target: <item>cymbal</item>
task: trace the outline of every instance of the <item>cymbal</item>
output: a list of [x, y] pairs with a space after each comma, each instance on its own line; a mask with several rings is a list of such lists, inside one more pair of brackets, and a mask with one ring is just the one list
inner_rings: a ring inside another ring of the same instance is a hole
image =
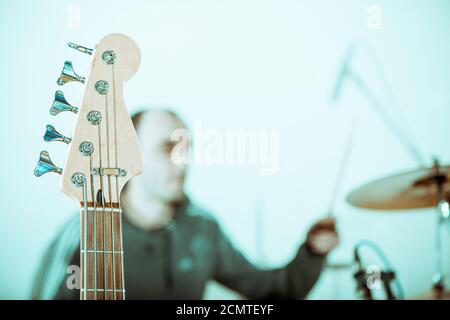
[[437, 206], [439, 199], [439, 195], [437, 181], [440, 180], [443, 185], [443, 190], [446, 198], [450, 199], [450, 166], [441, 166], [415, 170], [394, 175], [373, 181], [354, 190], [347, 196], [346, 200], [351, 204], [358, 207], [370, 209], [385, 210], [415, 209], [433, 207]]

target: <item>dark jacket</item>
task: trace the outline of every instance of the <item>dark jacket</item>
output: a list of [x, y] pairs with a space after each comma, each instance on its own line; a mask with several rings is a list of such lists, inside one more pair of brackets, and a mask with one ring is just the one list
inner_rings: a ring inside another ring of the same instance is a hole
[[[274, 298], [279, 299], [300, 299], [305, 297], [316, 282], [322, 270], [324, 259], [311, 253], [305, 245], [301, 245], [293, 260], [284, 267], [275, 269], [260, 269], [248, 261], [231, 243], [212, 216], [190, 203], [179, 207], [172, 223], [164, 229], [150, 232], [139, 229], [133, 226], [124, 219], [123, 225], [125, 285], [127, 299], [202, 299], [207, 280], [214, 280], [250, 299]], [[79, 250], [80, 232], [79, 214], [68, 222], [45, 253], [41, 266], [37, 273], [32, 295], [32, 299], [79, 299], [79, 289], [69, 289], [66, 283], [70, 274], [67, 270], [69, 265], [79, 265]]]

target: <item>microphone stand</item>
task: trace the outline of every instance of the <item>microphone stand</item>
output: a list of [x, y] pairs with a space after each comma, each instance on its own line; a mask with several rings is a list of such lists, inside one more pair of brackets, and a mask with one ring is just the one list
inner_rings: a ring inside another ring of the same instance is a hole
[[[357, 283], [357, 291], [361, 292], [362, 296], [364, 300], [373, 300], [373, 296], [371, 290], [368, 285], [368, 281], [370, 281], [371, 274], [368, 274], [366, 270], [362, 269], [357, 271], [354, 275]], [[395, 273], [392, 271], [380, 271], [380, 280], [382, 281], [384, 290], [387, 298], [387, 300], [398, 300], [393, 293], [391, 286], [391, 282], [395, 280]]]
[[[361, 293], [363, 299], [368, 300], [373, 300], [373, 297], [369, 283], [373, 278], [373, 274], [366, 271], [368, 270], [362, 266], [362, 263], [358, 253], [359, 246], [355, 246], [354, 253], [355, 260], [358, 266], [358, 270], [355, 272], [354, 277], [357, 283], [357, 291]], [[395, 280], [396, 276], [394, 271], [390, 270], [382, 271], [382, 269], [379, 273], [379, 280], [382, 281], [387, 300], [395, 300], [397, 299], [394, 294], [391, 287], [391, 283]]]
[[435, 245], [436, 257], [436, 271], [433, 277], [433, 292], [439, 300], [445, 289], [444, 283], [443, 268], [443, 264], [442, 231], [442, 227], [446, 222], [450, 221], [449, 199], [446, 198], [445, 191], [445, 184], [447, 181], [447, 176], [442, 172], [441, 167], [438, 160], [436, 158], [434, 161], [435, 175], [431, 179], [436, 185], [438, 192], [438, 203], [436, 208], [438, 214], [437, 218], [436, 231]]

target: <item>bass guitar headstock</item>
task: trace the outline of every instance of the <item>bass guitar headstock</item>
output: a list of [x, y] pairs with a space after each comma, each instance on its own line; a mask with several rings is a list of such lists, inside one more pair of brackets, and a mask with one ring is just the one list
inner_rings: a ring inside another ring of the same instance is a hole
[[135, 42], [127, 36], [120, 34], [112, 34], [103, 38], [97, 45], [94, 50], [72, 43], [67, 44], [72, 48], [93, 56], [89, 75], [85, 78], [76, 73], [70, 60], [65, 62], [61, 74], [57, 80], [57, 85], [64, 86], [71, 82], [77, 82], [85, 85], [82, 102], [79, 107], [72, 106], [67, 100], [62, 91], [56, 91], [54, 101], [50, 109], [50, 114], [55, 116], [63, 112], [71, 112], [77, 115], [76, 123], [71, 137], [67, 137], [60, 133], [51, 125], [47, 125], [43, 140], [48, 142], [59, 141], [69, 145], [69, 149], [64, 166], [64, 170], [53, 164], [47, 151], [42, 151], [38, 163], [34, 172], [37, 177], [49, 172], [55, 172], [62, 175], [61, 183], [62, 191], [80, 204], [105, 202], [116, 203], [120, 202], [120, 192], [128, 180], [142, 172], [142, 161], [137, 136], [123, 99], [123, 83], [132, 77], [139, 67], [140, 61], [140, 52]]

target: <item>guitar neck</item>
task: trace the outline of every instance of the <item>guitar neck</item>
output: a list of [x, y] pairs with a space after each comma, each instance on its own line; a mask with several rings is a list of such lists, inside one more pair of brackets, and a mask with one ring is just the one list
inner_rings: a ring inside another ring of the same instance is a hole
[[119, 203], [102, 201], [102, 203], [94, 202], [82, 203], [80, 218], [81, 225], [80, 262], [81, 285], [80, 296], [81, 300], [125, 300], [125, 294], [123, 264], [122, 225], [122, 212]]

